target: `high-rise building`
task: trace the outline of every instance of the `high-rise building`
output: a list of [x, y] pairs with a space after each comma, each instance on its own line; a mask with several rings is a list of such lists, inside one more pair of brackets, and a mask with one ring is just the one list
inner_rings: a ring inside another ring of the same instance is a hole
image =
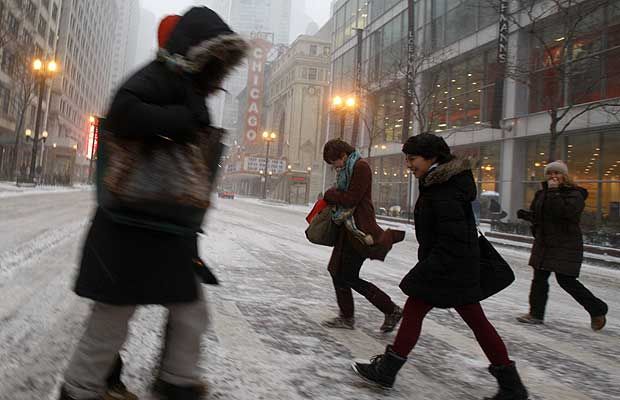
[[88, 177], [89, 162], [86, 158], [88, 142], [89, 115], [104, 115], [111, 93], [111, 83], [114, 49], [114, 41], [108, 39], [114, 37], [117, 28], [118, 10], [116, 2], [111, 0], [101, 1], [94, 0], [74, 1], [64, 0], [60, 14], [60, 25], [56, 56], [61, 70], [53, 83], [50, 106], [50, 110], [46, 125], [49, 137], [46, 143], [44, 173], [48, 176], [71, 176], [75, 179], [83, 181]]
[[134, 59], [137, 47], [138, 34], [140, 15], [140, 9], [138, 0], [116, 0], [118, 9], [118, 19], [117, 28], [115, 34], [115, 42], [113, 52], [111, 85], [112, 91], [120, 85], [131, 70], [134, 69]]

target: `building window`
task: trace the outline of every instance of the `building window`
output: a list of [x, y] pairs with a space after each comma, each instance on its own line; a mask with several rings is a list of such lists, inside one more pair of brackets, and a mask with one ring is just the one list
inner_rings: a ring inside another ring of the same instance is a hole
[[17, 19], [17, 18], [10, 13], [8, 13], [6, 17], [7, 30], [7, 34], [14, 38], [17, 37], [17, 33], [19, 29], [19, 23]]
[[57, 21], [58, 15], [58, 10], [59, 12], [58, 5], [55, 3], [53, 3], [52, 12], [52, 19], [55, 21]]
[[31, 0], [27, 0], [25, 8], [25, 13], [26, 19], [32, 23], [34, 25], [37, 12], [37, 8], [33, 1]]
[[15, 65], [15, 55], [7, 50], [6, 48], [3, 52], [3, 54], [2, 61], [0, 65], [0, 69], [6, 73], [7, 75], [12, 76], [14, 71]]
[[317, 56], [318, 52], [318, 46], [316, 45], [310, 45], [310, 55], [313, 56]]
[[45, 37], [45, 36], [47, 32], [47, 24], [44, 18], [41, 16], [39, 19], [38, 28], [38, 32], [41, 36]]
[[11, 99], [10, 90], [2, 85], [0, 85], [0, 112], [5, 115], [9, 115], [8, 114], [10, 110], [10, 105]]
[[620, 97], [620, 34], [620, 5], [616, 2], [598, 10], [590, 15], [586, 15], [574, 29], [573, 33], [569, 37], [563, 32], [565, 23], [550, 19], [530, 37], [532, 41], [530, 59], [530, 95], [529, 108], [530, 112], [536, 112], [573, 105], [593, 102], [606, 98]]
[[424, 76], [425, 88], [431, 95], [427, 105], [431, 111], [429, 118], [431, 131], [440, 132], [447, 129], [479, 124], [490, 120], [493, 113], [495, 90], [495, 82], [497, 75], [497, 65], [495, 59], [495, 50], [491, 49], [483, 53], [474, 55], [462, 61], [449, 65], [441, 66], [441, 69], [428, 71]]
[[48, 43], [50, 50], [53, 50], [54, 48], [56, 37], [56, 35], [54, 31], [52, 30], [50, 30], [48, 38]]
[[317, 68], [309, 68], [308, 71], [308, 79], [311, 80], [317, 80], [318, 78], [318, 72]]
[[372, 190], [373, 198], [373, 203], [379, 213], [384, 214], [390, 213], [394, 216], [401, 216], [406, 212], [407, 206], [407, 195], [408, 179], [409, 173], [405, 167], [404, 156], [400, 154], [380, 157], [373, 157], [369, 159], [371, 168], [373, 172], [373, 186]]

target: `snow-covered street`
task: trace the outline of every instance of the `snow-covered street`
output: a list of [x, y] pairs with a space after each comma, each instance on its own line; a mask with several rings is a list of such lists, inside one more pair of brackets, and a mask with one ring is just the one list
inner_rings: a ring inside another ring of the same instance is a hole
[[[384, 317], [362, 297], [356, 295], [356, 330], [329, 330], [319, 325], [321, 320], [334, 315], [337, 309], [330, 278], [326, 268], [331, 249], [309, 244], [304, 235], [306, 210], [302, 207], [271, 204], [249, 199], [219, 200], [208, 216], [200, 246], [202, 254], [222, 283], [220, 287], [204, 287], [211, 313], [211, 327], [204, 340], [203, 375], [210, 385], [210, 399], [251, 400], [352, 399], [369, 400], [378, 398], [435, 400], [458, 399], [479, 399], [495, 394], [496, 383], [486, 370], [487, 361], [464, 322], [453, 311], [434, 309], [424, 322], [422, 338], [399, 375], [394, 389], [389, 393], [367, 386], [349, 368], [353, 358], [367, 358], [383, 351], [396, 335], [378, 332]], [[20, 400], [55, 399], [61, 375], [82, 329], [89, 302], [76, 296], [71, 289], [81, 243], [93, 205], [93, 191], [78, 191], [41, 194], [23, 193], [0, 198], [0, 399]], [[601, 333], [591, 332], [587, 313], [552, 280], [546, 325], [529, 327], [518, 323], [514, 317], [526, 311], [531, 272], [524, 252], [500, 249], [517, 274], [517, 283], [482, 305], [507, 344], [533, 399], [559, 400], [620, 399], [620, 271], [584, 266], [581, 277], [585, 285], [609, 304], [608, 325]], [[130, 339], [123, 353], [125, 383], [142, 398], [146, 398], [157, 361], [165, 315], [161, 307], [142, 307], [133, 320]], [[387, 292], [401, 305], [406, 300], [397, 283], [416, 262], [416, 245], [413, 231], [408, 227], [406, 242], [397, 244], [384, 263], [367, 261], [361, 273]], [[379, 221], [385, 227], [404, 227]]]

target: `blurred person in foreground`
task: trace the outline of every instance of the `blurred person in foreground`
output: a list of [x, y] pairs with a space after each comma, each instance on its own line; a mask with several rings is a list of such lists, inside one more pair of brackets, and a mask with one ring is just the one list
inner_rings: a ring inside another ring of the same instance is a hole
[[[99, 204], [85, 242], [75, 292], [80, 296], [94, 300], [83, 335], [66, 370], [60, 396], [61, 400], [91, 400], [130, 398], [128, 393], [107, 393], [107, 380], [119, 359], [118, 355], [127, 337], [128, 324], [138, 305], [155, 304], [164, 305], [168, 311], [165, 341], [153, 391], [163, 400], [196, 400], [204, 397], [206, 390], [200, 372], [201, 338], [208, 321], [207, 308], [200, 282], [210, 283], [198, 254], [197, 237], [204, 214], [196, 219], [193, 234], [179, 234], [167, 228], [167, 220], [142, 222], [140, 216], [106, 209]], [[172, 18], [169, 23], [165, 46], [159, 50], [157, 58], [128, 79], [117, 92], [102, 129], [116, 136], [148, 142], [156, 136], [165, 136], [176, 142], [187, 142], [211, 124], [204, 99], [220, 87], [223, 80], [243, 59], [248, 45], [227, 26], [217, 14], [205, 7], [194, 7], [180, 18]]]

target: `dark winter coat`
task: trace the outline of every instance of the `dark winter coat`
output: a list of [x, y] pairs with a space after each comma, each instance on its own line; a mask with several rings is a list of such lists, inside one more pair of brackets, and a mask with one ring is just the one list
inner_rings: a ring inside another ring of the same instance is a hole
[[476, 197], [476, 186], [468, 160], [454, 159], [431, 170], [420, 182], [420, 194], [415, 206], [414, 213], [416, 237], [419, 244], [418, 255], [418, 262], [402, 281], [400, 287], [408, 296], [420, 299], [436, 307], [447, 308], [479, 302], [483, 297], [480, 285], [480, 254], [477, 230], [471, 204]]
[[530, 207], [530, 212], [520, 212], [520, 217], [533, 223], [532, 230], [535, 238], [529, 263], [532, 267], [555, 272], [575, 277], [579, 276], [581, 266], [583, 259], [583, 242], [580, 224], [580, 220], [588, 193], [586, 189], [575, 186], [561, 186], [555, 189], [549, 189], [546, 182], [543, 182], [543, 188], [536, 193]]
[[347, 229], [341, 228], [329, 262], [328, 269], [332, 275], [338, 274], [343, 266], [341, 264], [344, 241], [348, 240], [359, 254], [366, 258], [383, 261], [394, 243], [404, 240], [404, 232], [390, 229], [384, 231], [376, 222], [375, 211], [372, 201], [372, 172], [368, 163], [362, 158], [355, 163], [348, 191], [341, 191], [333, 188], [328, 190], [324, 195], [324, 199], [329, 204], [340, 205], [346, 208], [356, 208], [353, 215], [357, 228], [363, 232], [372, 236], [374, 245], [366, 246], [354, 239]]
[[[213, 64], [227, 71], [237, 64], [246, 48], [245, 42], [231, 31], [213, 11], [203, 7], [192, 9], [182, 17], [167, 43], [166, 49], [156, 61], [152, 62], [131, 76], [116, 93], [102, 129], [112, 134], [147, 140], [155, 135], [164, 135], [175, 140], [185, 140], [209, 122], [204, 96], [196, 87], [197, 77], [208, 64], [213, 71]], [[165, 228], [167, 221], [163, 221], [158, 229], [150, 220], [148, 229], [139, 224], [141, 215], [124, 215], [121, 211], [106, 209], [100, 205], [97, 209], [85, 242], [75, 290], [78, 295], [109, 304], [164, 304], [195, 301], [198, 297], [197, 273], [204, 272], [205, 267], [198, 257], [196, 232], [178, 232]], [[226, 73], [219, 71], [220, 77]], [[137, 221], [130, 224], [126, 220]]]

